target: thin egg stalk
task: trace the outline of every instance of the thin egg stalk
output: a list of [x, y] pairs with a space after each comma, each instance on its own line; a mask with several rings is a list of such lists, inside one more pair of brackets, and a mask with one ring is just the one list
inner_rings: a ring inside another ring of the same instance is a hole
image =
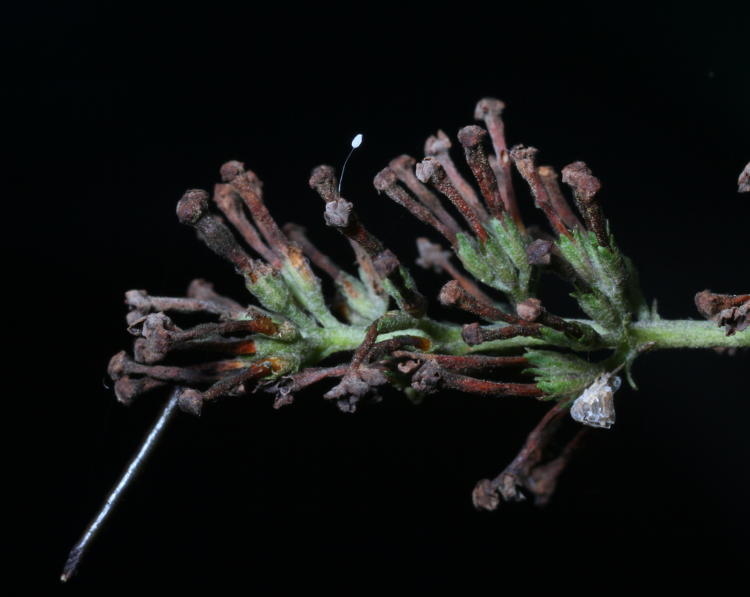
[[362, 144], [363, 140], [363, 133], [357, 133], [351, 142], [351, 148], [345, 160], [341, 170], [341, 175], [339, 181], [338, 190], [338, 194], [341, 195], [341, 189], [345, 171], [346, 166], [354, 151], [357, 148]]

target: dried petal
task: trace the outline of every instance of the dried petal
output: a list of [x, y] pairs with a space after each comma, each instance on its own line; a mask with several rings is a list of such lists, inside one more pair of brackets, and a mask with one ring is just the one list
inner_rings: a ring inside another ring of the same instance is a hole
[[324, 216], [326, 223], [330, 226], [340, 228], [344, 228], [348, 226], [350, 222], [350, 215], [354, 206], [344, 199], [339, 198], [326, 204]]
[[325, 394], [324, 398], [337, 400], [338, 407], [344, 412], [354, 412], [359, 401], [373, 391], [373, 388], [386, 384], [388, 380], [384, 373], [378, 369], [370, 367], [353, 368], [342, 378], [340, 382]]
[[182, 411], [196, 416], [200, 416], [203, 404], [203, 394], [194, 389], [188, 388], [179, 393], [178, 404]]
[[475, 508], [484, 510], [493, 511], [500, 505], [500, 499], [497, 492], [489, 479], [481, 479], [476, 485], [472, 493], [472, 501]]
[[411, 381], [411, 386], [416, 390], [423, 393], [432, 393], [437, 391], [442, 375], [442, 370], [437, 363], [430, 361], [425, 361], [423, 365], [413, 374]]
[[727, 336], [731, 336], [736, 332], [746, 330], [750, 325], [750, 295], [737, 295], [717, 294], [706, 290], [696, 294], [695, 299], [696, 307], [704, 317], [717, 323], [718, 327], [725, 327]]

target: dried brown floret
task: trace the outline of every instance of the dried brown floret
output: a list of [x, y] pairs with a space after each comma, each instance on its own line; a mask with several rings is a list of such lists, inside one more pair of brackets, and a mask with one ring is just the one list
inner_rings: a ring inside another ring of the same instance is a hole
[[738, 295], [717, 294], [707, 290], [695, 294], [695, 306], [704, 317], [717, 323], [717, 326], [726, 328], [726, 335], [730, 336], [746, 329], [750, 326], [750, 294]]

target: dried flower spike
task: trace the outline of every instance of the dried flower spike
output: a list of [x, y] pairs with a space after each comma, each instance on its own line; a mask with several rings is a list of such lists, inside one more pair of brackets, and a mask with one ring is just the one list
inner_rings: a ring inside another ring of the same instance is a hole
[[[403, 391], [414, 402], [443, 388], [500, 401], [513, 397], [549, 401], [553, 404], [529, 435], [517, 457], [494, 478], [480, 480], [472, 495], [476, 508], [494, 510], [503, 502], [533, 498], [536, 504], [547, 504], [566, 465], [582, 443], [586, 427], [609, 428], [615, 423], [614, 398], [622, 368], [633, 386], [631, 367], [644, 348], [717, 348], [728, 351], [750, 346], [750, 295], [722, 295], [704, 291], [695, 296], [698, 309], [710, 321], [664, 320], [644, 301], [634, 266], [619, 250], [596, 197], [601, 185], [582, 161], [564, 167], [561, 180], [571, 187], [581, 220], [569, 205], [551, 166], [536, 166], [536, 149], [518, 145], [508, 152], [500, 100], [485, 98], [476, 105], [475, 118], [486, 125], [462, 127], [457, 136], [478, 190], [461, 175], [449, 152], [452, 143], [442, 131], [428, 140], [421, 163], [404, 154], [395, 158], [374, 177], [375, 193], [384, 193], [447, 241], [450, 251], [426, 238], [417, 238], [420, 266], [447, 278], [438, 297], [442, 305], [458, 308], [481, 320], [465, 325], [431, 317], [426, 301], [404, 263], [358, 218], [353, 201], [343, 198], [334, 168], [322, 165], [313, 170], [308, 183], [323, 199], [323, 220], [349, 240], [358, 264], [352, 273], [316, 248], [303, 227], [291, 224], [279, 228], [263, 198], [263, 183], [238, 160], [225, 163], [212, 193], [189, 189], [177, 203], [177, 216], [217, 255], [232, 264], [245, 283], [249, 296], [239, 301], [222, 296], [205, 280], [193, 280], [185, 297], [162, 297], [137, 289], [126, 293], [128, 331], [135, 336], [131, 356], [123, 350], [111, 359], [109, 369], [117, 399], [124, 405], [151, 391], [169, 387], [173, 390], [154, 428], [103, 507], [69, 555], [61, 580], [70, 579], [88, 546], [174, 412], [181, 410], [196, 415], [221, 400], [242, 396], [259, 389], [272, 396], [274, 408], [293, 404], [296, 393], [320, 383], [320, 394], [350, 414], [377, 400], [386, 385]], [[579, 311], [564, 317], [546, 310], [539, 289], [549, 271], [570, 282]], [[525, 201], [532, 199], [549, 220], [550, 232], [526, 227], [520, 216], [511, 161], [529, 187]], [[336, 285], [336, 298], [328, 297], [312, 267], [327, 273]], [[180, 327], [172, 317], [190, 313], [190, 327]], [[750, 187], [747, 167], [739, 179], [740, 192]], [[565, 432], [572, 419], [584, 425], [572, 434]], [[465, 229], [448, 210], [455, 208], [468, 225]], [[488, 136], [495, 155], [484, 147]]]

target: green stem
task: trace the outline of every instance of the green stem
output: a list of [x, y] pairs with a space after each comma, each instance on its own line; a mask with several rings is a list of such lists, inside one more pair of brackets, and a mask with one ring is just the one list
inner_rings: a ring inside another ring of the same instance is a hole
[[633, 339], [638, 343], [656, 342], [655, 349], [692, 348], [704, 348], [725, 347], [729, 348], [750, 347], [750, 329], [727, 336], [724, 329], [709, 321], [677, 320], [656, 320], [658, 321], [632, 323], [630, 327]]
[[[724, 330], [712, 322], [687, 320], [659, 320], [633, 323], [629, 326], [629, 338], [637, 345], [655, 342], [654, 349], [734, 347], [750, 347], [750, 329], [727, 337]], [[355, 350], [364, 339], [366, 327], [339, 325], [329, 328], [314, 328], [314, 333], [297, 342], [291, 343], [269, 338], [257, 339], [258, 352], [253, 358], [272, 356], [297, 358], [300, 366], [314, 365], [335, 352]], [[415, 327], [378, 335], [379, 341], [403, 334], [425, 336], [433, 342], [433, 351], [453, 355], [464, 355], [474, 353], [500, 353], [528, 348], [551, 347], [556, 345], [544, 339], [522, 336], [504, 340], [497, 340], [474, 346], [467, 345], [461, 338], [461, 326], [423, 318], [413, 322]], [[572, 320], [592, 326], [602, 335], [602, 348], [626, 350], [620, 338], [604, 332], [602, 328], [590, 320]], [[622, 360], [618, 357], [611, 359], [615, 365]]]
[[[655, 341], [655, 349], [734, 347], [750, 347], [750, 329], [727, 336], [724, 329], [709, 321], [679, 320], [659, 320], [646, 322], [638, 322], [630, 324], [630, 337], [638, 345]], [[503, 351], [528, 347], [551, 346], [550, 342], [538, 338], [528, 337], [518, 337], [505, 340], [498, 340], [471, 347], [465, 344], [461, 338], [461, 327], [454, 324], [437, 323], [431, 320], [422, 319], [419, 326], [432, 337], [438, 337], [441, 351], [450, 354], [460, 354]], [[597, 324], [591, 320], [570, 320], [591, 326], [602, 335], [603, 344], [601, 348], [617, 349], [621, 343], [620, 339], [608, 334]]]

